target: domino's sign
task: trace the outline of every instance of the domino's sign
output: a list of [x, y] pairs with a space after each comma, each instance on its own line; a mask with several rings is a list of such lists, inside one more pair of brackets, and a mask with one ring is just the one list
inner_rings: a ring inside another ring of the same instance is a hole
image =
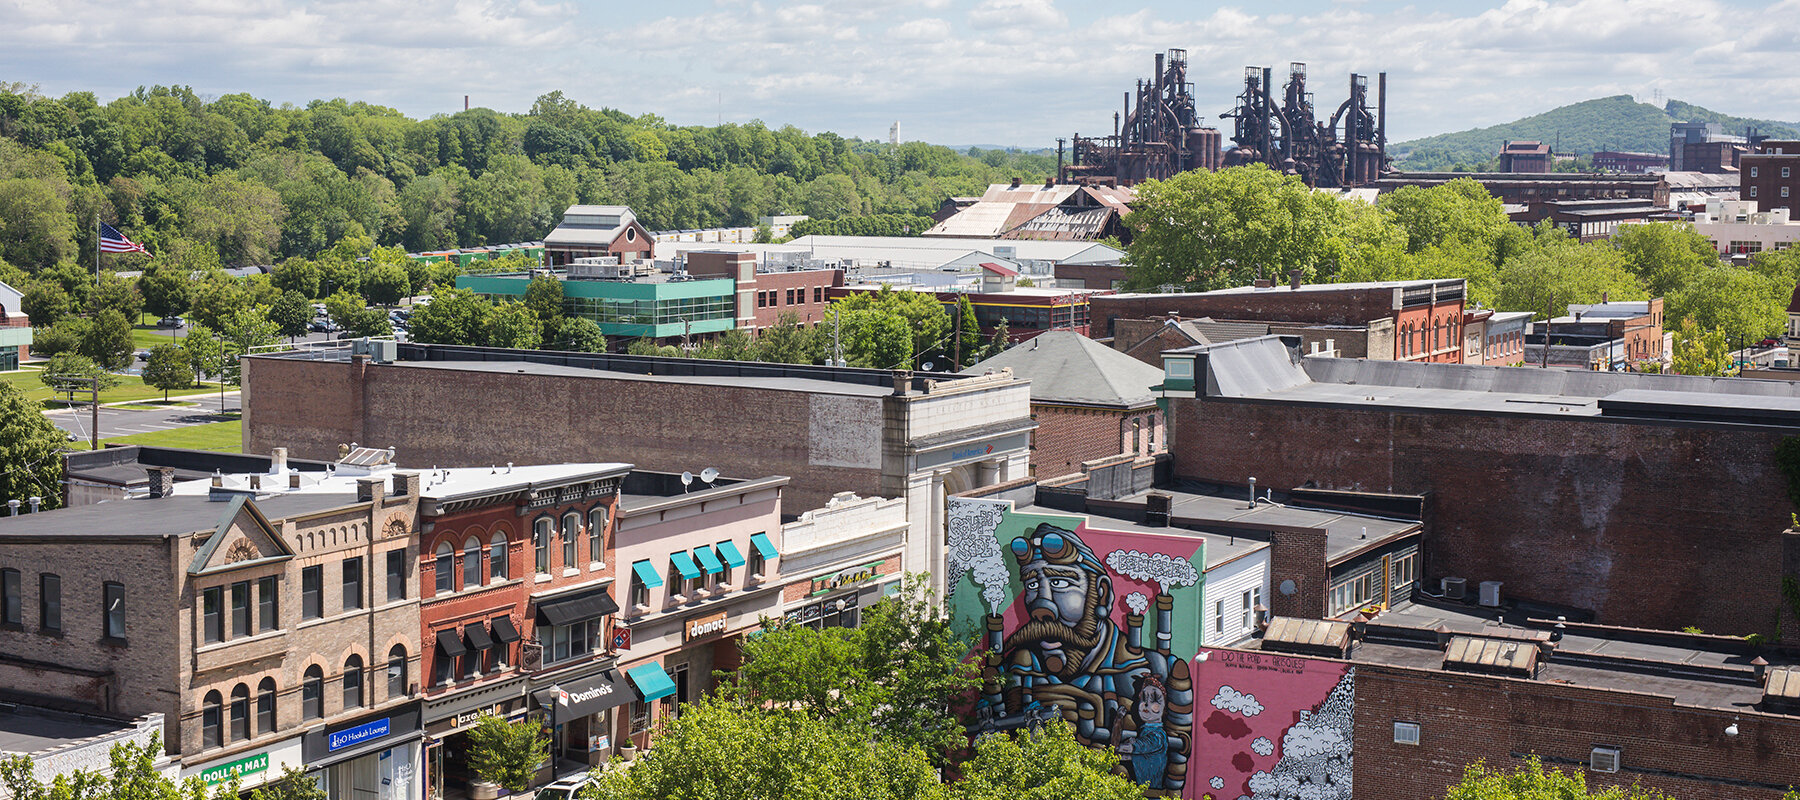
[[390, 732], [390, 718], [384, 718], [333, 733], [327, 735], [327, 751], [333, 751], [385, 736]]

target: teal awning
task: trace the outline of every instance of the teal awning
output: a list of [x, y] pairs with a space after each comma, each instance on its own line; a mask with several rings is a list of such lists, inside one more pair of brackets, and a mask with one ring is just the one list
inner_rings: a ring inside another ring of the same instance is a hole
[[686, 551], [678, 551], [670, 555], [671, 561], [683, 579], [691, 580], [700, 577], [701, 573], [691, 557]]
[[716, 546], [718, 555], [726, 565], [736, 568], [746, 566], [746, 559], [732, 541], [721, 541]]
[[778, 551], [769, 539], [765, 533], [756, 533], [751, 535], [751, 541], [756, 550], [762, 555], [764, 559], [774, 559], [779, 555]]
[[653, 662], [628, 669], [627, 674], [644, 702], [652, 702], [676, 694], [676, 685], [659, 663]]
[[707, 574], [719, 574], [724, 568], [721, 562], [714, 553], [712, 547], [703, 546], [694, 549], [692, 553]]
[[639, 580], [647, 587], [653, 588], [662, 586], [663, 582], [658, 571], [649, 560], [640, 560], [633, 563], [633, 569]]

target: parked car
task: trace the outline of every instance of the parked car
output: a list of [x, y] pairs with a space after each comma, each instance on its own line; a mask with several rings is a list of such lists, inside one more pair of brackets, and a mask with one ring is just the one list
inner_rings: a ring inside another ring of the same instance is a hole
[[560, 779], [539, 790], [535, 796], [536, 800], [574, 800], [575, 796], [579, 790], [590, 783], [591, 779], [585, 774]]
[[181, 328], [185, 323], [184, 319], [179, 316], [168, 316], [160, 319], [157, 324], [161, 328]]
[[140, 349], [135, 352], [136, 360], [140, 361], [147, 362], [150, 356], [150, 351], [146, 349]]
[[1770, 337], [1762, 340], [1759, 344], [1760, 347], [1775, 347], [1780, 345], [1780, 340]]

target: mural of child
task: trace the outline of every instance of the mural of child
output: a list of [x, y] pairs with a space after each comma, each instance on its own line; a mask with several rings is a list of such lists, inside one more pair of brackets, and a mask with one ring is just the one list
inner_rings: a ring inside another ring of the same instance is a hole
[[1137, 679], [1136, 697], [1132, 712], [1137, 725], [1134, 733], [1119, 744], [1116, 751], [1126, 757], [1132, 779], [1152, 790], [1165, 788], [1165, 774], [1169, 759], [1170, 741], [1164, 725], [1167, 694], [1161, 680], [1154, 674]]

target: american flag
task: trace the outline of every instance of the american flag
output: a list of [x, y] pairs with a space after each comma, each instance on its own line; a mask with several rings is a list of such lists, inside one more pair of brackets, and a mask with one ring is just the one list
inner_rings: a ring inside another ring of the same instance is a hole
[[108, 224], [100, 223], [100, 253], [112, 253], [147, 252], [143, 245], [131, 241], [124, 235]]

